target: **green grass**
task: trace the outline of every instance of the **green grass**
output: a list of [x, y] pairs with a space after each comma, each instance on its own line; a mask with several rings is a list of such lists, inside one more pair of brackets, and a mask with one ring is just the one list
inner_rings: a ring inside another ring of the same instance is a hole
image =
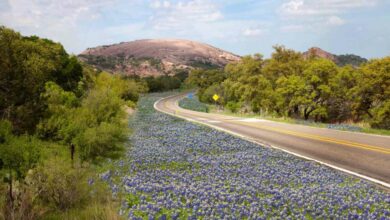
[[52, 213], [42, 218], [42, 219], [49, 220], [55, 220], [59, 219], [68, 220], [87, 220], [91, 219], [100, 220], [119, 220], [123, 219], [122, 217], [118, 215], [117, 211], [117, 207], [115, 207], [119, 205], [113, 203], [109, 203], [101, 204], [100, 202], [92, 201], [91, 202], [88, 206], [81, 208], [77, 208], [69, 210], [65, 212]]
[[386, 135], [390, 136], [390, 130], [380, 129], [368, 128], [370, 127], [364, 128], [364, 126], [362, 132], [365, 133], [375, 134], [382, 135]]

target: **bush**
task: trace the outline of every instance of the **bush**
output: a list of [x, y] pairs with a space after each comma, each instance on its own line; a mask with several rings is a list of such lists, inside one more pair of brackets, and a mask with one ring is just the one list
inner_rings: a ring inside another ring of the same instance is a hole
[[374, 128], [385, 129], [390, 129], [390, 100], [389, 100], [383, 104], [383, 106], [375, 108], [372, 112], [373, 114], [373, 118], [370, 124], [372, 125], [370, 126]]
[[175, 76], [160, 76], [156, 77], [147, 77], [144, 79], [146, 82], [149, 89], [149, 92], [159, 92], [172, 90], [180, 88], [182, 83], [181, 79]]
[[[97, 162], [106, 157], [113, 158], [117, 157], [122, 151], [123, 143], [126, 139], [128, 130], [125, 122], [126, 116], [124, 110], [124, 105], [134, 106], [134, 101], [138, 98], [134, 95], [137, 88], [130, 88], [129, 86], [135, 86], [127, 80], [123, 80], [105, 73], [101, 73], [95, 80], [95, 85], [85, 95], [82, 100], [77, 100], [73, 93], [63, 91], [61, 88], [53, 83], [49, 83], [46, 87], [46, 91], [42, 96], [47, 100], [49, 112], [51, 116], [41, 122], [38, 127], [38, 132], [41, 137], [47, 138], [52, 140], [61, 141], [67, 145], [76, 144], [81, 160]], [[128, 101], [124, 101], [122, 97], [124, 94], [128, 95], [132, 94]]]
[[47, 160], [34, 170], [30, 178], [30, 183], [37, 196], [44, 206], [56, 210], [60, 210], [64, 211], [74, 207], [79, 207], [88, 199], [88, 185], [86, 175], [83, 169], [72, 169], [70, 161], [54, 157]]
[[17, 183], [19, 184], [15, 184], [14, 196], [13, 205], [9, 204], [9, 199], [10, 198], [6, 197], [7, 193], [7, 188], [5, 184], [0, 184], [0, 220], [7, 219], [17, 219], [30, 220], [39, 219], [42, 215], [41, 209], [37, 208], [35, 203], [35, 199], [34, 195], [30, 189], [29, 186], [21, 183]]
[[225, 107], [231, 111], [232, 113], [236, 113], [241, 107], [241, 104], [236, 102], [229, 101], [226, 105]]
[[112, 124], [104, 122], [96, 127], [87, 128], [87, 129], [78, 135], [77, 135], [73, 142], [80, 147], [80, 156], [82, 160], [86, 160], [90, 159], [95, 162], [100, 161], [105, 158], [116, 158], [122, 154], [123, 150], [123, 143], [126, 139], [127, 135], [126, 130], [123, 129], [123, 126], [116, 124]]
[[213, 84], [213, 85], [209, 87], [202, 92], [200, 91], [198, 92], [199, 98], [199, 100], [203, 102], [210, 103], [214, 104], [216, 102], [213, 100], [213, 96], [217, 93], [220, 97], [217, 101], [218, 104], [224, 104], [224, 101], [222, 96], [220, 95], [224, 93], [220, 84]]

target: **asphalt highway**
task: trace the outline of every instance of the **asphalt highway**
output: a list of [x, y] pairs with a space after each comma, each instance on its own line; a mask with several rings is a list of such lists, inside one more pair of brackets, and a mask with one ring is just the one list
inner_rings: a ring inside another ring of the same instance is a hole
[[155, 103], [156, 110], [193, 121], [197, 122], [227, 131], [263, 145], [273, 147], [279, 148], [295, 155], [320, 162], [332, 167], [357, 176], [373, 181], [386, 187], [390, 187], [390, 136], [373, 135], [356, 132], [349, 132], [323, 128], [318, 128], [302, 125], [290, 124], [259, 119], [235, 117], [230, 116], [192, 111], [178, 107], [178, 101], [187, 95], [185, 94], [180, 94], [162, 99]]

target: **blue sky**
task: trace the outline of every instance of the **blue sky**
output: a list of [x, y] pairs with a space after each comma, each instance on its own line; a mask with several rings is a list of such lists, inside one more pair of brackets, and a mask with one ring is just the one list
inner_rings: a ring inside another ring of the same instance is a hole
[[0, 24], [10, 27], [26, 35], [36, 35], [52, 39], [62, 43], [69, 53], [78, 53], [89, 47], [139, 39], [164, 38], [186, 39], [204, 42], [240, 55], [260, 53], [268, 58], [272, 52], [272, 46], [278, 44], [303, 52], [314, 45], [336, 54], [352, 53], [369, 58], [390, 56], [390, 0], [213, 0], [109, 0], [0, 0]]

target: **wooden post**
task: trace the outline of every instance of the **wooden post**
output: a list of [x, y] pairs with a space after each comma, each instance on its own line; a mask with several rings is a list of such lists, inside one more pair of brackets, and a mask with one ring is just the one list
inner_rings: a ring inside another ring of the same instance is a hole
[[70, 145], [71, 160], [72, 162], [72, 167], [74, 167], [74, 160], [75, 146], [72, 142]]

